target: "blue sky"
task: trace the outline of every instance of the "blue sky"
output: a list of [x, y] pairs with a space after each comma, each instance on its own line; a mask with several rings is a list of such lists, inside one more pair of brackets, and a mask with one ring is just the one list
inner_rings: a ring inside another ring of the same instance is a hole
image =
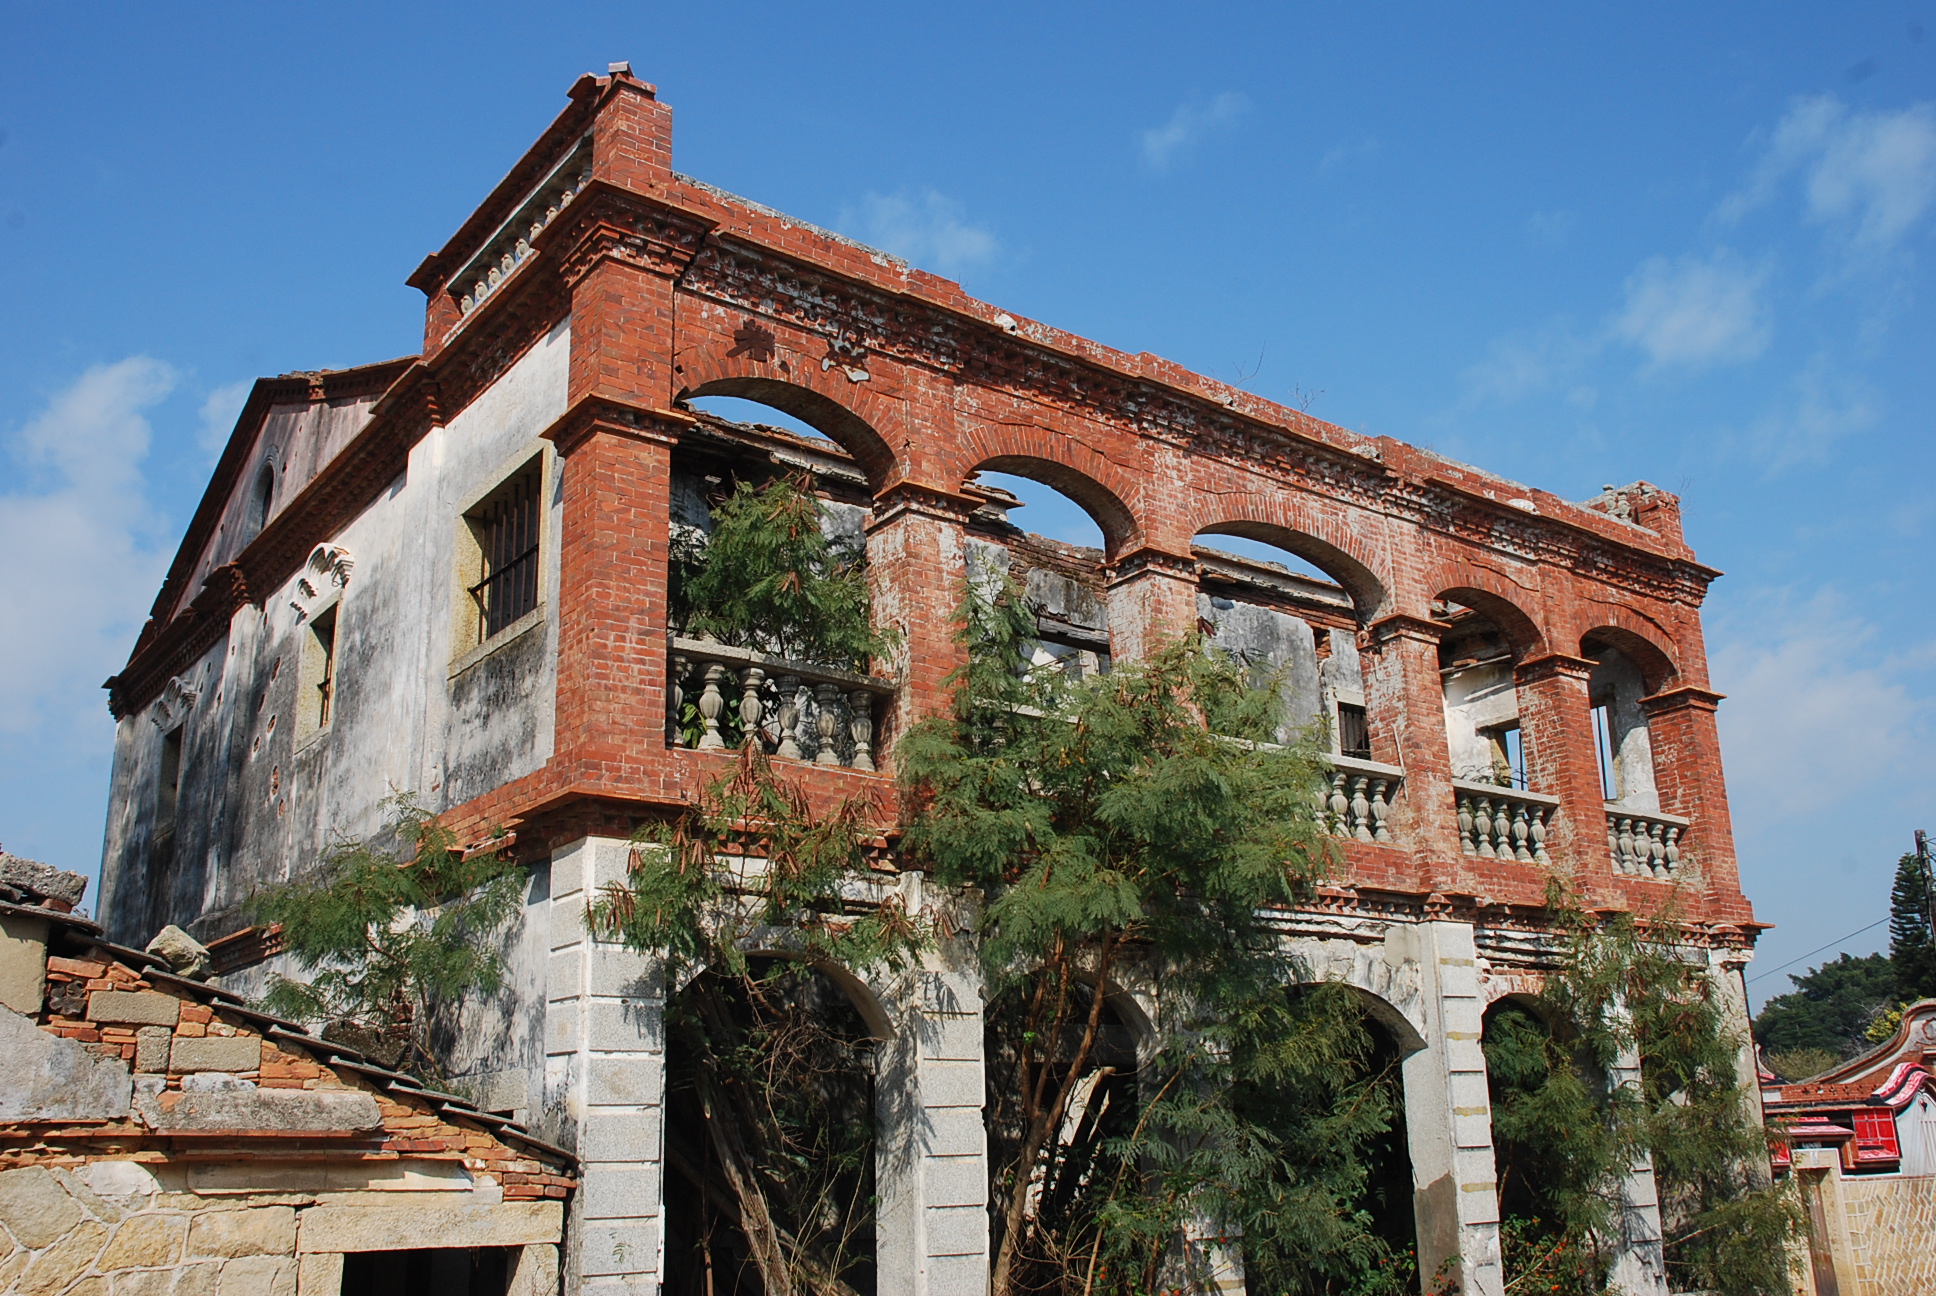
[[[403, 285], [559, 109], [574, 75], [625, 58], [675, 107], [675, 163], [684, 172], [900, 253], [1003, 306], [1131, 351], [1149, 350], [1355, 429], [1407, 439], [1576, 499], [1641, 476], [1684, 494], [1691, 543], [1723, 571], [1706, 610], [1745, 882], [1770, 932], [1759, 965], [1769, 969], [1883, 916], [1894, 858], [1931, 819], [1936, 643], [1930, 572], [1936, 181], [1936, 3], [1535, 6], [1051, 5], [27, 5], [14, 3], [0, 50], [0, 533], [0, 840], [9, 850], [91, 871], [98, 857], [112, 731], [98, 686], [125, 655], [250, 379], [287, 370], [352, 365], [416, 350], [422, 298]], [[1046, 501], [1016, 518], [1052, 532], [1077, 526]], [[1877, 949], [1880, 928], [1837, 948]]]

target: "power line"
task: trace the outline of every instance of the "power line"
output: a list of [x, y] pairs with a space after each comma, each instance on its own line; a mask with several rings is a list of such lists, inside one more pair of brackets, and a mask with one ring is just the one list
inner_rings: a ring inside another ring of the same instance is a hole
[[1834, 948], [1842, 943], [1890, 921], [1885, 917], [1807, 953], [1778, 966], [1759, 973], [1752, 977], [1746, 978], [1746, 982], [1750, 983], [1777, 972], [1822, 952]]

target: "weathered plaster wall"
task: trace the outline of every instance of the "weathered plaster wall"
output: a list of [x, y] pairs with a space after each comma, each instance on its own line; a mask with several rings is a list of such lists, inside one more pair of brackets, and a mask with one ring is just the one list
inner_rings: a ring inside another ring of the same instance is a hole
[[[239, 925], [233, 907], [253, 889], [311, 863], [335, 840], [370, 837], [384, 827], [384, 798], [406, 790], [437, 811], [537, 769], [551, 753], [555, 691], [557, 544], [545, 545], [540, 612], [520, 632], [501, 635], [481, 657], [453, 640], [457, 537], [462, 509], [530, 456], [550, 453], [538, 436], [563, 411], [570, 330], [561, 323], [456, 418], [414, 447], [407, 472], [328, 543], [346, 550], [354, 564], [343, 586], [310, 571], [232, 616], [228, 638], [180, 676], [196, 698], [168, 694], [119, 722], [103, 867], [102, 914], [115, 936], [138, 946], [169, 920], [209, 937]], [[320, 734], [298, 734], [301, 645], [310, 623], [334, 605], [338, 617], [332, 724]], [[175, 839], [164, 847], [153, 832], [163, 725], [184, 732]], [[546, 537], [558, 535], [555, 476], [547, 473]]]
[[1474, 782], [1493, 781], [1493, 747], [1480, 731], [1516, 721], [1519, 712], [1511, 663], [1499, 662], [1471, 667], [1446, 675], [1443, 681], [1445, 724], [1453, 777]]
[[1588, 681], [1589, 699], [1607, 703], [1614, 769], [1616, 797], [1610, 798], [1620, 805], [1635, 810], [1659, 812], [1660, 802], [1655, 778], [1652, 747], [1644, 709], [1639, 705], [1648, 692], [1640, 669], [1629, 657], [1614, 648], [1600, 648], [1589, 655], [1595, 664]]

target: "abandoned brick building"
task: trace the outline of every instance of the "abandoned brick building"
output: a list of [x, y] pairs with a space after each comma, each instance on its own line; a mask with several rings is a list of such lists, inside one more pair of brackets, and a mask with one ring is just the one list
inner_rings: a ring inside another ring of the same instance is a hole
[[[568, 106], [454, 236], [409, 278], [429, 298], [421, 356], [258, 381], [111, 699], [119, 724], [99, 911], [110, 938], [136, 947], [170, 921], [210, 942], [244, 991], [274, 965], [273, 934], [241, 931], [240, 899], [314, 862], [330, 841], [377, 832], [390, 791], [410, 788], [470, 841], [505, 827], [530, 878], [507, 994], [476, 1008], [450, 1065], [485, 1107], [576, 1153], [563, 1268], [575, 1292], [655, 1291], [662, 1271], [663, 1054], [652, 960], [586, 936], [586, 897], [623, 871], [634, 826], [679, 807], [734, 758], [668, 721], [689, 701], [751, 717], [785, 769], [819, 799], [892, 786], [897, 733], [941, 703], [957, 653], [951, 614], [971, 562], [1005, 565], [1036, 603], [1043, 654], [1101, 670], [1201, 621], [1283, 672], [1292, 720], [1328, 719], [1335, 769], [1327, 813], [1347, 864], [1311, 905], [1277, 916], [1285, 948], [1359, 992], [1400, 1054], [1421, 1273], [1448, 1261], [1462, 1291], [1497, 1296], [1502, 1286], [1482, 1029], [1489, 1006], [1536, 990], [1551, 961], [1543, 898], [1555, 869], [1597, 910], [1653, 911], [1670, 891], [1746, 1023], [1740, 976], [1758, 930], [1738, 884], [1699, 610], [1713, 572], [1683, 542], [1677, 498], [1644, 482], [1572, 503], [1386, 438], [1361, 436], [1143, 354], [1127, 355], [968, 298], [956, 284], [673, 171], [670, 110], [623, 64], [573, 85]], [[944, 947], [912, 974], [847, 969], [843, 981], [879, 1046], [880, 1117], [879, 1292], [970, 1294], [989, 1283], [981, 997], [973, 958]], [[776, 468], [809, 473], [833, 523], [864, 539], [877, 620], [898, 632], [896, 650], [865, 676], [688, 639], [667, 623], [668, 554], [685, 529], [706, 527], [707, 479]], [[982, 471], [1032, 478], [1078, 502], [1106, 537], [1100, 553], [1026, 535]], [[1626, 1289], [1665, 1292], [1649, 1177], [1631, 1180]], [[812, 426], [820, 438], [721, 420], [690, 403], [711, 395], [759, 401]], [[945, 904], [887, 850], [872, 888]], [[1271, 544], [1325, 574], [1218, 551], [1219, 535]]]

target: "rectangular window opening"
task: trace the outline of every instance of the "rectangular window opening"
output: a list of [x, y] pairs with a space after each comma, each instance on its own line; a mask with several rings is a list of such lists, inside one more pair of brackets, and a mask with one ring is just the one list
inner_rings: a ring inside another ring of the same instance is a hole
[[176, 822], [179, 791], [183, 741], [183, 728], [178, 725], [163, 735], [159, 764], [155, 824], [157, 837], [172, 834]]
[[478, 1247], [387, 1251], [344, 1254], [340, 1293], [344, 1296], [505, 1296], [511, 1275], [511, 1254], [508, 1248]]
[[482, 643], [536, 609], [538, 602], [541, 511], [540, 506], [541, 463], [534, 460], [466, 517], [479, 550], [481, 578], [468, 589], [477, 611], [477, 642]]
[[1371, 754], [1367, 713], [1365, 707], [1356, 704], [1340, 703], [1338, 707], [1339, 748], [1341, 756], [1369, 761]]
[[318, 729], [328, 729], [332, 713], [337, 621], [336, 609], [332, 608], [313, 623], [312, 629], [321, 653], [320, 675], [314, 686], [316, 694], [314, 701]]
[[1592, 704], [1591, 710], [1592, 725], [1603, 790], [1603, 799], [1609, 801], [1619, 800], [1621, 794], [1618, 781], [1618, 770], [1612, 738], [1609, 705], [1603, 701]]
[[1528, 789], [1525, 753], [1521, 730], [1517, 723], [1492, 729], [1488, 733], [1493, 749], [1493, 782], [1499, 786], [1522, 790]]

